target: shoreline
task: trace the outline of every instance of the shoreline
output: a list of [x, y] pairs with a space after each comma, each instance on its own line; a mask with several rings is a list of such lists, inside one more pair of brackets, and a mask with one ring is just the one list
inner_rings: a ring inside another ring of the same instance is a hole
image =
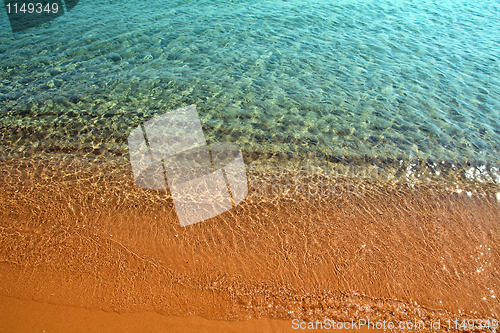
[[[135, 186], [130, 169], [118, 162], [84, 167], [73, 160], [73, 172], [65, 169], [43, 174], [43, 167], [27, 166], [16, 174], [3, 161], [0, 176], [3, 186], [0, 192], [0, 248], [1, 294], [44, 302], [120, 312], [154, 311], [166, 315], [195, 315], [210, 319], [238, 320], [262, 317], [313, 320], [324, 318], [347, 320], [363, 317], [399, 321], [420, 317], [444, 320], [455, 318], [499, 318], [500, 310], [496, 296], [500, 286], [498, 257], [500, 253], [500, 207], [493, 192], [486, 191], [472, 195], [453, 193], [439, 186], [433, 187], [416, 183], [413, 188], [403, 184], [341, 177], [323, 179], [325, 183], [346, 186], [350, 182], [365, 187], [364, 191], [325, 196], [295, 190], [286, 195], [267, 196], [250, 186], [249, 195], [240, 205], [214, 218], [183, 228], [179, 225], [171, 199], [166, 191], [140, 189]], [[278, 184], [297, 184], [293, 174], [273, 174], [251, 171], [248, 179]], [[322, 176], [299, 177], [299, 186], [318, 182]]]
[[[18, 333], [40, 331], [60, 332], [65, 333], [69, 331], [76, 332], [170, 332], [194, 333], [203, 332], [234, 332], [249, 333], [260, 332], [264, 333], [271, 332], [276, 333], [295, 332], [292, 321], [287, 320], [266, 318], [235, 321], [224, 321], [210, 320], [195, 316], [166, 316], [153, 312], [119, 313], [38, 302], [30, 300], [24, 300], [0, 295], [0, 325]], [[370, 332], [381, 332], [381, 330], [364, 328], [352, 330], [346, 329], [336, 329], [336, 332], [344, 333], [351, 332], [361, 333]], [[332, 331], [326, 328], [318, 331]]]

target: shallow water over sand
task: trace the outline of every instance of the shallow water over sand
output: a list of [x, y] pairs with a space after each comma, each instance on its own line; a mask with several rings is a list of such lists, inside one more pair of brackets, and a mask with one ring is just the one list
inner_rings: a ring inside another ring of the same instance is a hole
[[[2, 173], [0, 254], [1, 258], [2, 294], [54, 303], [123, 312], [154, 311], [168, 315], [196, 315], [214, 319], [241, 319], [267, 317], [312, 320], [390, 319], [396, 322], [418, 318], [443, 321], [458, 318], [498, 318], [498, 244], [500, 207], [493, 193], [486, 191], [472, 195], [452, 193], [440, 187], [401, 184], [342, 177], [324, 178], [318, 175], [296, 178], [292, 175], [250, 172], [250, 183], [282, 184], [293, 181], [288, 193], [268, 193], [255, 186], [242, 204], [212, 219], [183, 228], [179, 225], [169, 192], [157, 190], [144, 190], [136, 187], [128, 165], [117, 159], [114, 165], [103, 165], [100, 169], [78, 166], [73, 174], [40, 173], [44, 169], [29, 165]], [[338, 192], [312, 192], [310, 186], [322, 182]]]
[[497, 35], [500, 27], [497, 19], [498, 4], [491, 0], [473, 4], [463, 1], [421, 2], [387, 1], [376, 4], [363, 1], [335, 4], [319, 0], [308, 4], [301, 1], [269, 2], [223, 1], [216, 4], [199, 1], [173, 1], [166, 4], [126, 1], [112, 2], [102, 1], [82, 2], [70, 12], [42, 28], [15, 34], [9, 31], [7, 17], [1, 16], [0, 64], [1, 68], [0, 97], [2, 136], [0, 140], [3, 155], [33, 149], [105, 149], [125, 153], [126, 138], [131, 129], [157, 115], [186, 105], [197, 104], [208, 140], [236, 142], [244, 152], [300, 158], [310, 155], [337, 161], [364, 159], [425, 160], [499, 165], [499, 143], [500, 73]]
[[[426, 321], [499, 318], [500, 184], [500, 88], [498, 4], [491, 0], [475, 4], [463, 1], [426, 2], [332, 3], [320, 0], [307, 3], [297, 1], [247, 1], [171, 1], [168, 6], [136, 1], [83, 1], [70, 12], [36, 30], [13, 34], [4, 15], [0, 20], [0, 294], [20, 299], [120, 312], [151, 311], [166, 315], [199, 316], [209, 319], [236, 320], [265, 317], [288, 319], [346, 321], [360, 319], [401, 321], [419, 319]], [[131, 131], [154, 117], [190, 104], [196, 105], [207, 142], [235, 142], [243, 152], [250, 194], [239, 206], [206, 221], [181, 229], [169, 190], [144, 190], [134, 183], [126, 140]]]

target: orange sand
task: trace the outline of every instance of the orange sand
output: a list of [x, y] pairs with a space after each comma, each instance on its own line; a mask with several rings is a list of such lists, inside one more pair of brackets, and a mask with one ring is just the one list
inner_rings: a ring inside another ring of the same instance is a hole
[[[38, 332], [65, 333], [70, 332], [101, 333], [157, 333], [161, 332], [204, 333], [218, 332], [223, 333], [235, 332], [242, 333], [266, 333], [271, 332], [276, 333], [295, 332], [291, 320], [284, 320], [263, 318], [240, 321], [230, 321], [210, 320], [195, 316], [182, 317], [178, 316], [166, 316], [153, 312], [120, 313], [58, 305], [51, 304], [0, 296], [0, 326], [3, 332], [29, 333]], [[355, 330], [334, 330], [339, 333], [355, 332], [355, 333], [378, 332], [380, 330], [363, 328]], [[319, 329], [316, 331], [332, 331], [325, 329]]]
[[[20, 299], [88, 309], [129, 313], [129, 319], [117, 320], [117, 327], [136, 315], [146, 323], [155, 313], [169, 316], [164, 322], [176, 326], [173, 315], [190, 316], [181, 323], [225, 326], [227, 322], [215, 322], [205, 320], [247, 320], [251, 318], [273, 318], [309, 320], [333, 319], [341, 322], [360, 319], [402, 321], [418, 318], [426, 321], [462, 318], [500, 318], [500, 305], [496, 297], [500, 289], [500, 206], [487, 192], [472, 196], [452, 194], [442, 188], [422, 185], [414, 187], [355, 179], [310, 177], [301, 179], [298, 186], [321, 182], [345, 186], [359, 186], [363, 191], [321, 195], [294, 191], [276, 196], [265, 194], [253, 188], [246, 200], [234, 209], [211, 219], [185, 228], [180, 227], [168, 192], [136, 188], [128, 165], [111, 163], [94, 168], [81, 166], [72, 162], [64, 167], [32, 164], [21, 166], [2, 162], [0, 177], [0, 294]], [[291, 175], [250, 174], [251, 180], [266, 180], [274, 184], [289, 182]], [[279, 332], [282, 322], [262, 320], [252, 328], [267, 325]], [[15, 311], [15, 305], [5, 306], [1, 311]], [[19, 330], [28, 329], [20, 323]], [[28, 303], [35, 309], [38, 303]]]

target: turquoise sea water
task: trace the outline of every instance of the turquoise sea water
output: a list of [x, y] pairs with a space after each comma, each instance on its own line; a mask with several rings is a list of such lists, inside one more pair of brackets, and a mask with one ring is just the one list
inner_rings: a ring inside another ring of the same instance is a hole
[[81, 1], [72, 11], [43, 26], [12, 34], [6, 13], [0, 14], [0, 146], [3, 156], [60, 150], [97, 149], [127, 155], [126, 139], [131, 130], [156, 115], [187, 105], [196, 104], [208, 140], [236, 142], [247, 155], [299, 158], [312, 155], [334, 161], [373, 160], [417, 160], [500, 165], [500, 4], [495, 1], [470, 2], [466, 1], [285, 1]]

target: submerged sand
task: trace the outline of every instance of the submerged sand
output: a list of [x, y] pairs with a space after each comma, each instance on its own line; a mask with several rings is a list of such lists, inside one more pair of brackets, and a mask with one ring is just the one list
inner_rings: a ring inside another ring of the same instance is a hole
[[186, 227], [180, 227], [169, 191], [139, 189], [135, 184], [129, 165], [118, 159], [99, 164], [68, 158], [56, 163], [44, 160], [25, 162], [2, 161], [0, 170], [0, 295], [59, 305], [125, 313], [154, 312], [162, 315], [195, 316], [213, 320], [242, 320], [261, 318], [313, 321], [329, 318], [338, 321], [365, 319], [398, 322], [418, 319], [426, 322], [469, 319], [499, 319], [500, 305], [497, 297], [500, 290], [500, 207], [493, 192], [477, 190], [473, 195], [455, 193], [440, 185], [391, 183], [377, 180], [309, 175], [300, 178], [288, 173], [249, 172], [250, 190], [248, 197], [237, 207], [212, 219]]

